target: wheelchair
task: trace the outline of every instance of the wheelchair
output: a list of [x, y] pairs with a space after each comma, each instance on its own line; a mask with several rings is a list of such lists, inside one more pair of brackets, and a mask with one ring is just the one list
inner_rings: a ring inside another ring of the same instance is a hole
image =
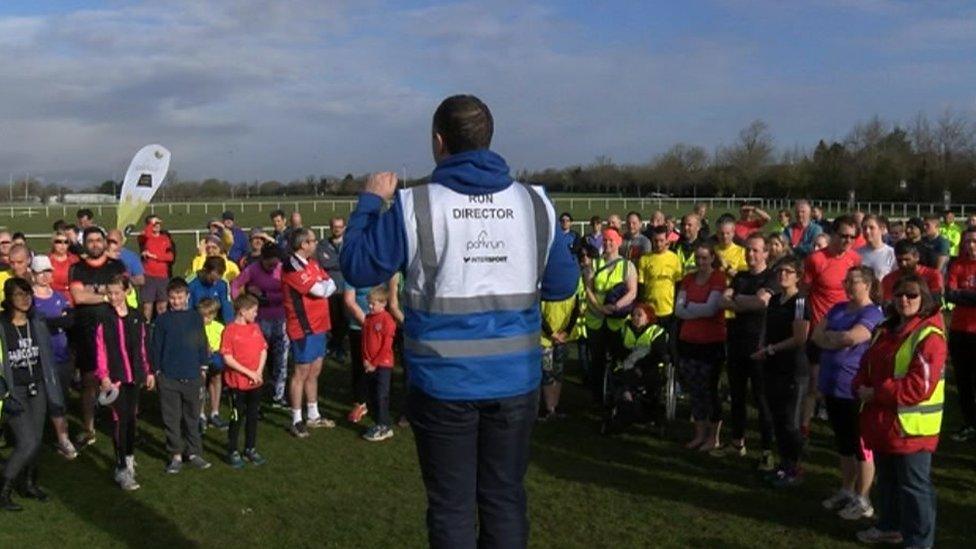
[[609, 364], [604, 373], [602, 394], [604, 413], [599, 432], [606, 435], [622, 431], [634, 423], [644, 423], [655, 424], [663, 434], [667, 423], [675, 419], [678, 399], [677, 390], [676, 368], [673, 359], [669, 356], [655, 364], [649, 358], [640, 360], [631, 370], [623, 370], [620, 360]]

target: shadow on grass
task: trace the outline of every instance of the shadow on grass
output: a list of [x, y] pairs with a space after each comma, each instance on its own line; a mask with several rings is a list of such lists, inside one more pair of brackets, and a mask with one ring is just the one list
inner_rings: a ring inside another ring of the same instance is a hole
[[110, 472], [114, 466], [114, 454], [93, 446], [86, 449], [72, 466], [69, 475], [64, 468], [57, 474], [48, 474], [45, 484], [50, 490], [52, 497], [62, 502], [64, 507], [88, 524], [110, 536], [120, 544], [129, 547], [199, 547], [200, 543], [184, 536], [179, 526], [168, 518], [140, 501], [136, 495], [121, 491], [111, 478]]

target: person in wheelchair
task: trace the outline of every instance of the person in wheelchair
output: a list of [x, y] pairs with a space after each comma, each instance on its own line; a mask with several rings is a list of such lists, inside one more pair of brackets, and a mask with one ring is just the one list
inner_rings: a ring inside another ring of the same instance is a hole
[[608, 371], [605, 386], [606, 415], [601, 431], [606, 434], [620, 430], [635, 422], [657, 422], [660, 416], [661, 372], [668, 359], [668, 347], [666, 331], [656, 323], [656, 317], [652, 307], [645, 303], [635, 304], [629, 320], [621, 329], [621, 349], [615, 358], [612, 370]]

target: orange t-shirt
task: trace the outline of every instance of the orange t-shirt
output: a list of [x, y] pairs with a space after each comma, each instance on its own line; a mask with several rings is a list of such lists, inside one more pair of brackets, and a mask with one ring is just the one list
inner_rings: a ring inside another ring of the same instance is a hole
[[[726, 326], [724, 310], [718, 309], [715, 315], [705, 318], [699, 318], [682, 321], [679, 338], [682, 342], [703, 344], [724, 342], [726, 338]], [[688, 303], [706, 303], [711, 291], [724, 292], [727, 286], [725, 274], [717, 269], [703, 285], [699, 285], [695, 279], [695, 273], [688, 274], [682, 281], [680, 287], [685, 293]]]
[[[268, 348], [258, 323], [242, 324], [231, 322], [224, 329], [221, 340], [220, 353], [224, 355], [231, 355], [239, 364], [252, 371], [257, 371], [260, 365], [260, 353]], [[223, 381], [230, 388], [240, 390], [251, 390], [260, 387], [262, 383], [252, 384], [247, 376], [225, 365], [223, 372]]]

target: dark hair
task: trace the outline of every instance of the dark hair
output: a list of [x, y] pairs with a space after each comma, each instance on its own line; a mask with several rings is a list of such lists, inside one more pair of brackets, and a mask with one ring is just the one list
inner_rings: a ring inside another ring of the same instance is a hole
[[860, 265], [849, 268], [847, 273], [857, 273], [869, 287], [869, 297], [872, 302], [876, 304], [881, 304], [883, 300], [881, 285], [872, 268], [865, 265]]
[[76, 218], [80, 220], [85, 217], [91, 219], [95, 218], [92, 210], [88, 208], [82, 208], [77, 211]]
[[918, 245], [910, 241], [904, 239], [899, 241], [895, 244], [894, 249], [895, 255], [898, 256], [908, 254], [913, 254], [917, 256], [919, 255]]
[[654, 226], [650, 228], [650, 235], [653, 236], [663, 235], [667, 235], [668, 231], [667, 227], [664, 225], [657, 225], [659, 226]]
[[280, 217], [285, 220], [286, 216], [286, 215], [284, 211], [280, 209], [278, 209], [271, 211], [268, 218], [273, 220], [276, 217]]
[[602, 223], [602, 219], [597, 215], [595, 215], [590, 218], [590, 224]]
[[924, 231], [924, 223], [921, 218], [917, 217], [911, 217], [906, 223], [906, 228], [909, 226], [913, 226], [920, 230], [920, 231]]
[[[921, 277], [916, 274], [910, 274], [901, 276], [896, 282], [892, 291], [893, 295], [898, 294], [907, 284], [914, 284], [918, 287], [921, 300], [920, 308], [917, 316], [920, 318], [927, 318], [940, 313], [940, 303], [935, 300], [930, 291], [926, 283]], [[886, 306], [885, 311], [886, 320], [881, 325], [887, 328], [891, 328], [897, 326], [900, 322], [900, 318], [894, 305], [894, 300]]]
[[721, 259], [716, 252], [714, 244], [704, 241], [695, 246], [694, 251], [695, 252], [700, 249], [706, 249], [713, 256], [712, 268], [717, 269], [721, 267]]
[[274, 259], [280, 259], [282, 254], [281, 250], [277, 244], [272, 242], [265, 242], [261, 249], [260, 256], [260, 260], [276, 258]]
[[796, 271], [798, 277], [802, 279], [803, 273], [803, 261], [798, 257], [791, 255], [787, 255], [780, 259], [777, 263], [774, 270], [779, 270], [785, 267], [789, 267]]
[[567, 218], [571, 221], [573, 220], [572, 215], [568, 212], [562, 212], [559, 217], [561, 221], [563, 218]]
[[473, 150], [486, 149], [490, 147], [493, 134], [493, 118], [489, 109], [480, 99], [472, 95], [454, 95], [443, 100], [436, 110], [433, 116], [433, 131], [442, 137], [447, 153], [454, 154]]
[[167, 282], [166, 290], [167, 294], [172, 292], [179, 291], [188, 292], [188, 285], [185, 279], [181, 277], [174, 277]]
[[888, 222], [883, 216], [872, 214], [866, 214], [862, 220], [862, 225], [870, 221], [874, 221], [879, 227], [887, 227]]
[[25, 240], [26, 242], [26, 237], [25, 233], [19, 231], [12, 233], [11, 240]]
[[84, 229], [83, 233], [83, 241], [86, 241], [88, 236], [92, 234], [99, 234], [103, 238], [107, 238], [106, 233], [101, 227], [97, 226], [91, 226]]
[[631, 216], [636, 216], [638, 220], [643, 221], [642, 217], [640, 213], [636, 211], [631, 211], [626, 214], [625, 219], [629, 218]]
[[[17, 277], [11, 277], [4, 282], [3, 289], [3, 299], [0, 305], [3, 310], [3, 314], [8, 318], [13, 315], [11, 304], [13, 293], [18, 289], [32, 296], [33, 294], [33, 289], [30, 283], [25, 279]], [[33, 301], [30, 308], [33, 309]]]
[[106, 285], [121, 285], [125, 291], [128, 291], [130, 286], [128, 276], [124, 274], [116, 274], [110, 279]]
[[855, 236], [859, 235], [861, 229], [853, 215], [849, 214], [844, 214], [834, 219], [831, 225], [831, 233], [837, 233], [841, 225], [845, 225], [855, 229]]
[[226, 270], [226, 262], [223, 257], [217, 256], [209, 256], [204, 260], [201, 271], [205, 273], [210, 272], [216, 272], [222, 276]]
[[926, 214], [923, 218], [924, 221], [932, 221], [938, 223], [942, 220], [941, 219], [939, 215], [934, 213]]
[[78, 228], [77, 225], [71, 223], [68, 223], [64, 224], [63, 229], [65, 231], [73, 231], [77, 232]]
[[66, 228], [67, 224], [66, 223], [63, 219], [59, 219], [53, 223], [52, 228], [53, 231], [58, 232], [62, 231]]
[[156, 219], [160, 219], [160, 216], [156, 214], [150, 214], [145, 217], [144, 225], [145, 224], [149, 224], [151, 220]]

